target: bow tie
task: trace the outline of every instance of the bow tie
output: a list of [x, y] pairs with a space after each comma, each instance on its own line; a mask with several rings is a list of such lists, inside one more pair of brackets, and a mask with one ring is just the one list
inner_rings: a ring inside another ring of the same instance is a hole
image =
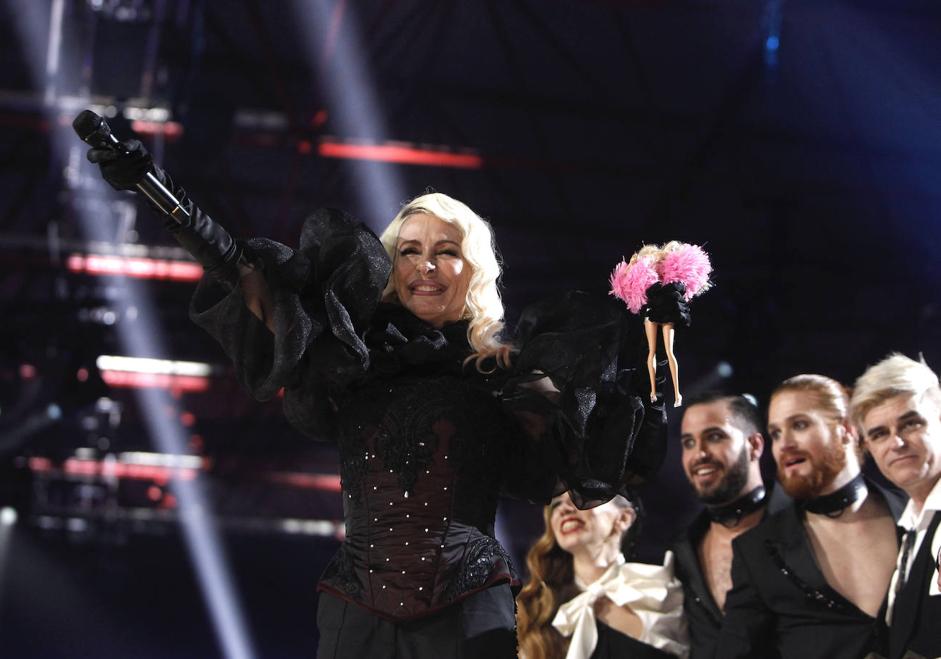
[[[601, 597], [606, 597], [616, 606], [630, 605], [640, 615], [640, 611], [669, 613], [671, 608], [682, 607], [682, 598], [669, 597], [679, 593], [680, 584], [673, 578], [673, 557], [671, 552], [667, 552], [663, 566], [637, 563], [627, 563], [622, 556], [597, 580], [586, 587], [582, 593], [560, 606], [552, 624], [564, 637], [572, 636], [566, 659], [588, 659], [597, 647], [598, 638], [594, 606]], [[642, 640], [658, 647], [672, 643], [671, 639], [661, 637], [657, 634], [647, 634], [649, 625], [645, 624], [645, 636]], [[647, 635], [658, 637], [648, 639]], [[641, 615], [644, 622], [647, 616]]]

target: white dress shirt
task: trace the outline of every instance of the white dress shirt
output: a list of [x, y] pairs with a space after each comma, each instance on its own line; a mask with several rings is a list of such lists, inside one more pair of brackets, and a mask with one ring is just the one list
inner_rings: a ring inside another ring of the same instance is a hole
[[681, 582], [674, 576], [672, 552], [667, 551], [663, 566], [638, 563], [627, 563], [622, 555], [618, 555], [618, 561], [610, 566], [598, 580], [586, 586], [575, 582], [584, 592], [560, 606], [552, 624], [563, 636], [572, 637], [566, 659], [588, 659], [596, 648], [598, 639], [594, 605], [599, 598], [606, 597], [617, 606], [627, 606], [640, 618], [644, 630], [637, 640], [685, 659], [689, 652], [687, 628], [683, 613], [683, 596]]
[[[889, 585], [886, 618], [887, 624], [891, 624], [895, 595], [896, 585], [903, 573], [907, 579], [909, 572], [927, 534], [927, 530], [935, 514], [941, 514], [941, 478], [935, 484], [925, 501], [921, 511], [916, 512], [913, 502], [909, 500], [897, 524], [907, 531], [915, 531], [915, 540], [905, 565], [901, 564], [903, 551], [898, 553], [896, 569]], [[938, 583], [939, 573], [936, 563], [930, 580], [929, 591], [930, 596], [941, 596], [941, 590]], [[941, 548], [941, 526], [931, 540], [931, 554], [936, 561]]]

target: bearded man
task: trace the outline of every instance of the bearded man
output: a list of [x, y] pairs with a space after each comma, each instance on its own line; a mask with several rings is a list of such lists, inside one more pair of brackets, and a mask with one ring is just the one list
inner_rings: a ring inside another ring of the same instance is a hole
[[712, 658], [721, 628], [727, 590], [731, 589], [732, 540], [758, 524], [768, 512], [770, 498], [763, 484], [759, 464], [764, 447], [761, 414], [755, 402], [742, 395], [716, 393], [704, 394], [686, 406], [681, 424], [682, 461], [684, 472], [697, 497], [704, 505], [704, 509], [674, 544], [673, 549], [676, 562], [676, 575], [684, 586], [684, 610], [689, 626], [691, 659]]
[[772, 394], [768, 416], [768, 432], [782, 487], [795, 502], [733, 541], [732, 588], [727, 595], [725, 617], [715, 656], [725, 659], [780, 656], [784, 659], [860, 659], [870, 653], [884, 651], [886, 636], [881, 616], [898, 549], [894, 524], [904, 507], [902, 498], [877, 486], [861, 474], [859, 441], [848, 416], [849, 400], [845, 389], [837, 382], [821, 375], [800, 375], [784, 381]]

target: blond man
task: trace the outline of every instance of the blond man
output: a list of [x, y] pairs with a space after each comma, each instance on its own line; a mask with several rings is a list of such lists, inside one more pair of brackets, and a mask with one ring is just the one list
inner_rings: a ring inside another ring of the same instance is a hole
[[933, 657], [941, 656], [941, 588], [938, 565], [941, 542], [941, 392], [938, 376], [926, 364], [896, 353], [868, 369], [857, 381], [851, 401], [851, 413], [868, 449], [884, 476], [907, 493], [910, 499], [899, 520], [899, 525], [904, 532], [895, 572], [890, 583], [886, 619], [889, 626], [889, 658], [901, 658], [908, 652], [916, 656]]

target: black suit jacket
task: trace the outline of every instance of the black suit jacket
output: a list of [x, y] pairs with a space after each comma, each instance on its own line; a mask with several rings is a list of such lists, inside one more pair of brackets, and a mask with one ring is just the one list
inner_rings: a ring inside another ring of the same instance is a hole
[[906, 584], [895, 601], [893, 609], [892, 623], [889, 633], [889, 658], [900, 659], [909, 648], [923, 656], [934, 657], [941, 655], [941, 595], [930, 596], [931, 583], [936, 579], [936, 557], [932, 552], [932, 543], [935, 536], [941, 533], [941, 512], [935, 512], [929, 526], [928, 531], [914, 560]]
[[675, 574], [682, 583], [684, 592], [684, 613], [687, 619], [690, 638], [690, 659], [711, 659], [720, 633], [722, 622], [722, 615], [707, 585], [698, 557], [698, 547], [710, 524], [710, 520], [706, 512], [702, 511], [694, 520], [683, 535], [676, 540], [672, 548], [675, 559]]
[[[766, 519], [758, 526], [733, 541], [733, 587], [727, 595], [725, 617], [715, 657], [723, 659], [760, 658], [778, 655], [783, 659], [860, 659], [871, 651], [879, 651], [885, 639], [882, 616], [870, 617], [829, 586], [818, 566], [803, 524], [804, 514], [797, 506], [792, 505]], [[896, 521], [904, 506], [904, 498], [867, 480], [870, 493], [882, 494]]]
[[[690, 638], [690, 659], [712, 659], [722, 626], [723, 616], [708, 587], [699, 561], [698, 548], [710, 524], [710, 518], [704, 509], [696, 517], [684, 533], [675, 540], [672, 548], [675, 559], [675, 572], [678, 579], [682, 582], [684, 591], [684, 613], [687, 619]], [[779, 488], [772, 486], [765, 514], [772, 514], [790, 505], [792, 500]]]

